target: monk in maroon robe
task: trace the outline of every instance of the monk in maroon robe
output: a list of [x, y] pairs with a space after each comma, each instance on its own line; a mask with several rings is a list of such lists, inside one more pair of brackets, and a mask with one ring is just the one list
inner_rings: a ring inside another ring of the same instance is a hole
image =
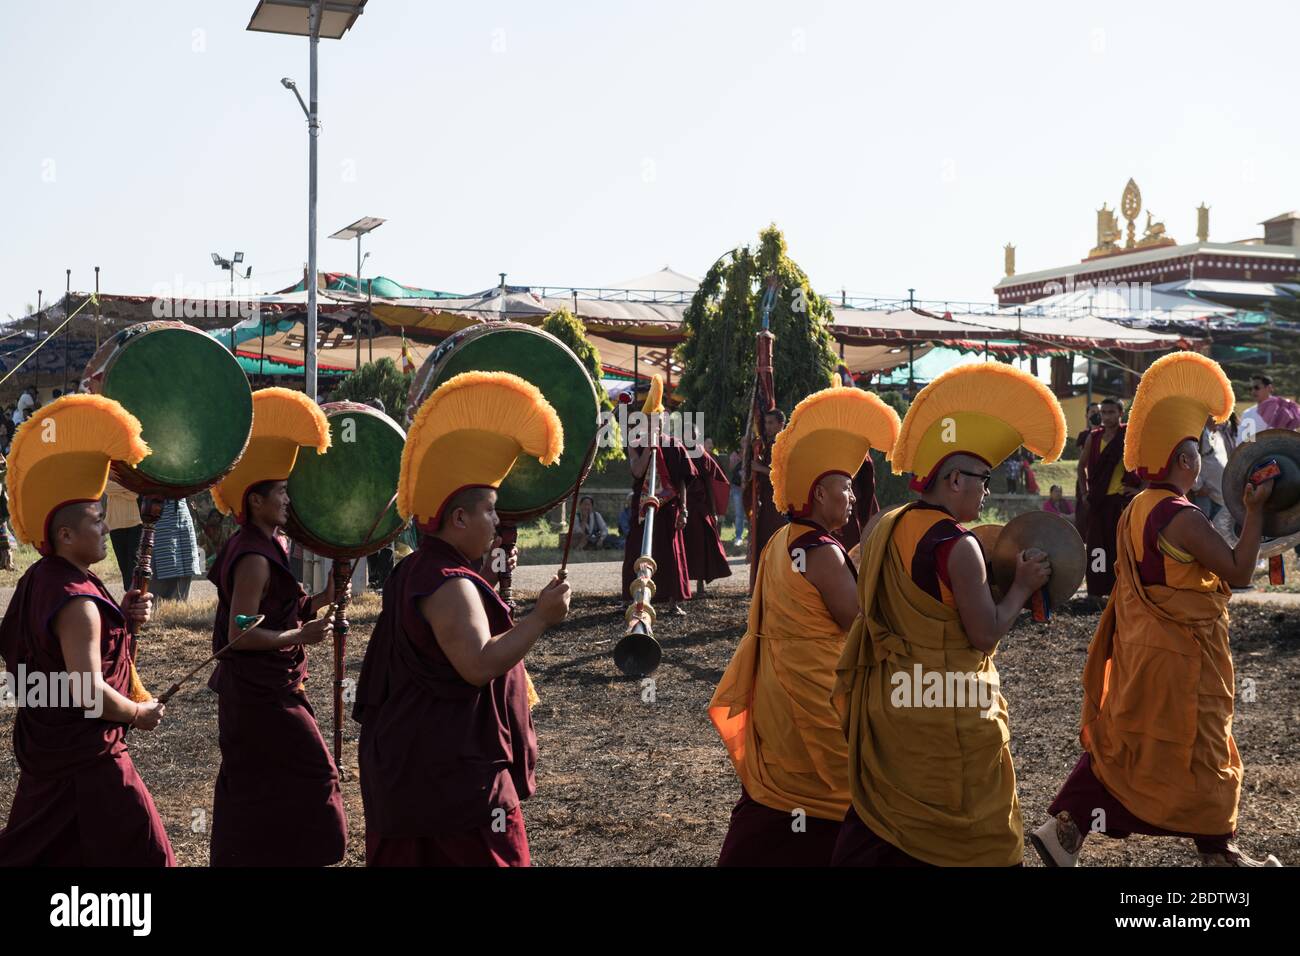
[[359, 766], [366, 825], [367, 866], [528, 866], [531, 860], [520, 803], [534, 793], [537, 744], [530, 712], [524, 656], [543, 632], [567, 616], [570, 586], [555, 579], [540, 594], [534, 611], [517, 623], [495, 591], [495, 574], [479, 575], [481, 561], [494, 542], [496, 491], [474, 486], [451, 497], [434, 532], [423, 535], [419, 549], [398, 564], [385, 587], [382, 610], [364, 656], [353, 715], [360, 724]]
[[222, 759], [215, 787], [210, 852], [212, 866], [325, 866], [341, 861], [346, 847], [347, 827], [335, 764], [322, 736], [303, 685], [307, 678], [306, 645], [322, 642], [332, 635], [332, 620], [313, 618], [333, 597], [332, 581], [326, 592], [309, 598], [291, 573], [287, 553], [276, 533], [287, 519], [288, 500], [286, 481], [267, 481], [252, 485], [245, 495], [245, 522], [220, 551], [208, 576], [219, 592], [213, 635], [214, 653], [240, 634], [232, 619], [239, 614], [264, 614], [266, 619], [218, 662], [208, 686], [219, 695], [218, 722]]
[[855, 500], [852, 506], [852, 510], [845, 525], [833, 535], [842, 544], [846, 552], [851, 550], [860, 543], [862, 530], [873, 516], [881, 510], [875, 492], [874, 464], [869, 452], [852, 480], [852, 487]]
[[725, 511], [731, 484], [718, 462], [708, 450], [702, 447], [693, 462], [696, 474], [686, 485], [687, 521], [683, 532], [687, 558], [689, 578], [696, 581], [702, 594], [707, 582], [731, 576], [731, 572], [721, 540], [717, 516], [719, 493], [721, 497], [721, 509]]
[[778, 409], [772, 409], [764, 414], [764, 442], [761, 459], [752, 463], [751, 539], [750, 586], [752, 590], [759, 560], [763, 550], [773, 534], [788, 522], [788, 517], [777, 510], [773, 500], [773, 491], [770, 479], [771, 451], [777, 435], [785, 425], [785, 415]]
[[[175, 866], [175, 857], [152, 799], [134, 766], [126, 745], [127, 729], [156, 729], [166, 709], [158, 701], [134, 702], [128, 697], [134, 640], [127, 627], [128, 620], [143, 624], [149, 617], [151, 598], [130, 590], [119, 605], [89, 567], [107, 555], [108, 532], [100, 502], [70, 504], [57, 510], [49, 522], [50, 553], [33, 564], [19, 581], [0, 628], [0, 648], [19, 699], [12, 743], [20, 771], [7, 826], [0, 832], [0, 866]], [[36, 675], [52, 690], [59, 674], [73, 677], [71, 700], [21, 704]], [[93, 689], [74, 679], [89, 674]]]
[[1083, 491], [1082, 523], [1087, 551], [1086, 581], [1088, 594], [1095, 598], [1109, 597], [1115, 583], [1114, 565], [1117, 559], [1117, 529], [1122, 512], [1136, 493], [1141, 490], [1142, 482], [1137, 476], [1123, 469], [1124, 445], [1127, 426], [1121, 423], [1124, 408], [1118, 399], [1108, 398], [1101, 403], [1102, 426], [1091, 430], [1083, 448], [1078, 469]]
[[[654, 579], [657, 598], [668, 600], [670, 612], [682, 616], [686, 615], [679, 602], [692, 597], [684, 532], [690, 513], [686, 496], [688, 487], [697, 472], [683, 447], [664, 437], [658, 446], [657, 481], [660, 492], [660, 503], [654, 518], [652, 556], [656, 564]], [[628, 598], [630, 586], [635, 576], [634, 565], [641, 552], [644, 526], [640, 509], [640, 499], [653, 449], [632, 447], [629, 451], [629, 461], [633, 477], [633, 520], [625, 545], [625, 555], [622, 572], [622, 598]]]

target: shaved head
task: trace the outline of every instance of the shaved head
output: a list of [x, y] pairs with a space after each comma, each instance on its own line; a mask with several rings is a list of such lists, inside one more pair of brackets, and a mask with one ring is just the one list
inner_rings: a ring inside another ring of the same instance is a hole
[[967, 454], [955, 454], [944, 461], [941, 472], [936, 476], [940, 480], [958, 470], [979, 472], [989, 467], [986, 462], [975, 456]]

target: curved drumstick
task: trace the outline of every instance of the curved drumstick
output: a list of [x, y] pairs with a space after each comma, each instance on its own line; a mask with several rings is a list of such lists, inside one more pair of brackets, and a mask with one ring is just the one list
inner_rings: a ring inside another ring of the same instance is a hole
[[157, 699], [159, 703], [165, 704], [181, 689], [182, 685], [191, 679], [210, 663], [222, 656], [261, 624], [266, 615], [236, 615], [236, 624], [242, 631], [226, 645], [190, 671], [174, 683], [162, 694]]

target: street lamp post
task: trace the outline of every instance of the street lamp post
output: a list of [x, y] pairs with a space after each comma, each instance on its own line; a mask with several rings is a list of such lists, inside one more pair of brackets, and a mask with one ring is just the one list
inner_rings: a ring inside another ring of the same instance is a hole
[[[369, 251], [362, 257], [361, 246], [361, 237], [368, 233], [384, 223], [386, 219], [375, 217], [363, 217], [355, 222], [331, 235], [329, 239], [348, 240], [355, 238], [357, 245], [356, 292], [359, 297], [361, 293], [361, 272], [364, 258], [369, 258]], [[355, 349], [356, 353], [355, 364], [360, 369], [360, 322], [354, 324]]]
[[309, 206], [308, 215], [307, 330], [304, 359], [305, 389], [311, 400], [317, 399], [317, 340], [318, 328], [316, 243], [318, 143], [319, 129], [317, 51], [320, 37], [340, 39], [364, 11], [367, 0], [259, 0], [246, 29], [252, 31], [309, 37], [309, 104], [304, 104], [292, 79], [282, 79], [282, 85], [294, 92], [307, 117], [309, 136]]
[[211, 254], [213, 263], [220, 268], [230, 272], [230, 295], [234, 297], [234, 279], [236, 275], [245, 280], [251, 278], [251, 266], [247, 267], [241, 276], [236, 266], [244, 261], [244, 253], [237, 250], [229, 260], [215, 252]]

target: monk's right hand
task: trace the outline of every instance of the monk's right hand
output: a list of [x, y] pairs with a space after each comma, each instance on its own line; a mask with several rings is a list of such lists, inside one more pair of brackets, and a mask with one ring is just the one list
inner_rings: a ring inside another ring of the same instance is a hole
[[313, 645], [321, 642], [332, 636], [333, 626], [333, 618], [328, 616], [323, 618], [305, 623], [299, 630], [299, 643], [306, 645]]
[[571, 592], [571, 588], [567, 581], [562, 581], [556, 576], [551, 581], [538, 596], [535, 612], [540, 614], [547, 626], [557, 625], [565, 620], [568, 614]]
[[1044, 587], [1050, 578], [1051, 570], [1050, 564], [1047, 554], [1040, 549], [1030, 548], [1021, 551], [1018, 558], [1015, 576], [1015, 583], [1032, 593]]
[[155, 729], [161, 721], [165, 712], [165, 705], [155, 699], [147, 702], [139, 703], [136, 715], [131, 724], [134, 729], [145, 730]]
[[1243, 490], [1243, 504], [1247, 512], [1260, 511], [1271, 495], [1276, 479], [1270, 479], [1257, 486], [1247, 482]]

